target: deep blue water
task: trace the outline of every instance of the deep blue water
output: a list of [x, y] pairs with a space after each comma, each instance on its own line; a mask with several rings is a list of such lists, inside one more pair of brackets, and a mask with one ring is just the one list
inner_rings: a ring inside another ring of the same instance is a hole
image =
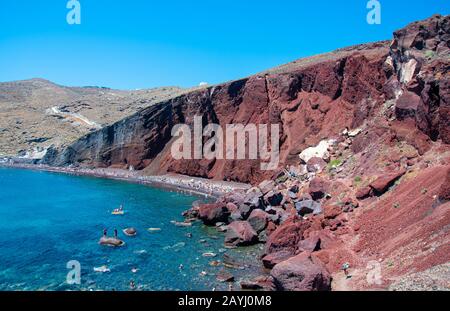
[[[234, 269], [227, 270], [235, 275], [237, 280], [253, 273], [258, 273], [258, 262], [255, 258], [261, 246], [229, 250], [223, 248], [223, 236], [213, 228], [208, 228], [197, 222], [191, 227], [176, 227], [170, 220], [182, 220], [181, 212], [189, 207], [197, 197], [135, 184], [111, 180], [26, 170], [0, 168], [0, 290], [129, 290], [132, 279], [139, 290], [199, 290], [224, 289], [228, 286], [215, 281], [215, 273], [224, 268], [208, 265], [213, 260], [221, 260], [224, 253], [244, 262], [250, 263], [250, 267], [244, 270]], [[118, 229], [120, 238], [127, 242], [123, 248], [113, 248], [99, 245], [98, 241], [104, 228], [108, 228], [108, 234], [112, 236], [114, 228]], [[66, 281], [67, 270], [66, 263], [71, 260], [78, 260], [81, 265], [81, 285], [69, 285]], [[128, 227], [135, 227], [138, 231], [137, 237], [126, 237], [121, 230]], [[115, 216], [110, 212], [120, 204], [124, 204], [125, 215]], [[95, 272], [94, 267], [106, 266], [112, 271], [105, 273]], [[203, 252], [213, 252], [218, 255], [214, 258], [202, 257]], [[146, 230], [152, 227], [162, 228], [159, 232], [150, 233]], [[132, 273], [132, 268], [137, 268], [138, 272]], [[201, 271], [207, 271], [207, 276], [202, 275]], [[187, 233], [192, 233], [192, 238], [187, 237]]]

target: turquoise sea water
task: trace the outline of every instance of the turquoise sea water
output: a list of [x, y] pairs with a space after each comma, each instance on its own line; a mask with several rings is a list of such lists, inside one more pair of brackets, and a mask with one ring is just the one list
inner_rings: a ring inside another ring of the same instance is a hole
[[[223, 249], [223, 236], [213, 228], [207, 228], [198, 222], [191, 227], [177, 227], [169, 221], [182, 220], [181, 212], [187, 209], [197, 197], [125, 182], [36, 171], [0, 168], [0, 290], [130, 290], [130, 280], [134, 281], [138, 290], [199, 290], [224, 289], [228, 286], [215, 280], [215, 274], [225, 268], [208, 265], [213, 260], [221, 260], [224, 253], [250, 265], [245, 269], [228, 269], [238, 279], [258, 273], [259, 265], [256, 257], [262, 246], [229, 250]], [[98, 245], [104, 227], [108, 229], [108, 234], [113, 235], [114, 228], [118, 229], [119, 237], [127, 243], [124, 247], [114, 248]], [[69, 285], [66, 281], [67, 270], [66, 263], [71, 260], [78, 260], [81, 265], [81, 285]], [[137, 237], [126, 237], [121, 230], [131, 226], [138, 230]], [[119, 216], [111, 215], [111, 210], [124, 204], [125, 215]], [[107, 273], [95, 272], [94, 268], [105, 265], [111, 270]], [[205, 252], [213, 252], [218, 255], [213, 258], [201, 256]], [[149, 233], [146, 228], [162, 228], [159, 232]], [[132, 268], [138, 268], [134, 274]]]

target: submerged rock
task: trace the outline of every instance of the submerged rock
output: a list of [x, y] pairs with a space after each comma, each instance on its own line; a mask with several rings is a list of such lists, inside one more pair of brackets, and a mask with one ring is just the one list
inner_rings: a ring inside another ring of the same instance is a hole
[[93, 268], [94, 272], [98, 272], [105, 273], [112, 271], [105, 265], [104, 265], [100, 267], [95, 267]]
[[137, 232], [137, 230], [136, 229], [131, 227], [132, 228], [127, 228], [123, 230], [123, 233], [126, 235], [131, 237], [132, 236], [136, 236]]
[[176, 226], [181, 227], [191, 227], [192, 225], [192, 223], [191, 222], [187, 222], [187, 221], [182, 222], [174, 221], [174, 220], [170, 222]]
[[234, 280], [234, 276], [230, 273], [223, 270], [216, 275], [216, 279], [220, 282], [233, 282]]
[[125, 245], [125, 242], [117, 238], [109, 237], [103, 237], [99, 240], [99, 244], [102, 245], [110, 246], [115, 247], [120, 247]]
[[161, 228], [148, 228], [147, 231], [152, 233], [161, 231]]
[[244, 280], [240, 282], [240, 285], [242, 289], [253, 290], [261, 290], [259, 289], [268, 290], [272, 290], [274, 289], [273, 278], [269, 275], [262, 275], [250, 280]]

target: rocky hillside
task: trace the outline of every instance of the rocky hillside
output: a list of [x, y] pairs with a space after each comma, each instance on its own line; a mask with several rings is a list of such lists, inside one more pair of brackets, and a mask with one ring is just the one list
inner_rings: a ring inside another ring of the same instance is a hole
[[61, 148], [89, 133], [111, 124], [152, 104], [183, 93], [182, 89], [172, 87], [133, 91], [124, 91], [98, 87], [64, 87], [42, 79], [32, 79], [23, 81], [0, 83], [0, 156], [20, 156], [30, 158], [42, 158], [48, 147]]
[[[268, 274], [241, 284], [242, 288], [260, 288], [286, 290], [339, 290], [372, 288], [393, 289], [449, 286], [441, 271], [448, 269], [450, 258], [450, 89], [450, 16], [437, 16], [413, 23], [395, 32], [392, 41], [361, 45], [301, 60], [243, 79], [183, 94], [143, 109], [127, 118], [88, 134], [65, 148], [50, 148], [42, 162], [59, 166], [135, 168], [146, 174], [173, 172], [195, 176], [252, 183], [254, 187], [246, 192], [237, 192], [223, 197], [213, 204], [196, 205], [184, 215], [191, 221], [197, 219], [226, 233], [225, 243], [231, 246], [265, 243], [265, 251], [261, 261], [268, 270]], [[194, 115], [202, 115], [204, 123], [212, 122], [224, 125], [232, 123], [280, 124], [280, 167], [274, 171], [260, 171], [258, 160], [175, 160], [170, 156], [171, 128], [178, 123], [192, 124]], [[349, 267], [350, 278], [341, 269], [344, 264]], [[425, 280], [428, 285], [418, 284], [419, 279]]]
[[394, 33], [394, 41], [361, 45], [297, 61], [251, 77], [195, 91], [158, 103], [112, 125], [87, 135], [63, 150], [54, 150], [46, 157], [46, 162], [55, 165], [109, 166], [142, 169], [149, 174], [173, 172], [202, 177], [255, 183], [267, 178], [272, 173], [260, 171], [258, 160], [241, 161], [221, 160], [176, 161], [170, 156], [171, 129], [174, 124], [181, 123], [192, 124], [194, 115], [202, 115], [204, 123], [213, 122], [223, 125], [231, 123], [278, 123], [280, 127], [281, 167], [298, 164], [298, 154], [307, 147], [318, 145], [321, 140], [336, 137], [346, 128], [350, 129], [361, 128], [366, 130], [351, 149], [356, 155], [366, 148], [367, 143], [386, 135], [395, 137], [423, 155], [437, 141], [450, 143], [448, 90], [449, 40], [449, 17], [435, 16], [427, 20], [415, 23]]
[[[359, 290], [370, 289], [393, 290], [449, 290], [450, 234], [450, 169], [449, 112], [450, 18], [435, 16], [427, 20], [412, 24], [396, 33], [389, 49], [377, 48], [371, 61], [360, 51], [346, 58], [342, 81], [337, 91], [326, 97], [316, 91], [311, 92], [298, 103], [304, 91], [297, 92], [296, 99], [287, 100], [298, 117], [291, 122], [287, 132], [303, 137], [297, 126], [310, 132], [305, 141], [313, 137], [309, 148], [298, 150], [294, 162], [247, 191], [236, 191], [220, 198], [214, 203], [197, 205], [185, 212], [186, 221], [201, 220], [205, 225], [216, 226], [218, 231], [225, 232], [225, 244], [231, 247], [260, 243], [266, 244], [261, 260], [268, 273], [254, 279], [240, 282], [242, 289], [291, 290]], [[333, 108], [321, 102], [317, 106], [310, 98], [328, 98], [326, 103], [347, 107], [335, 111], [333, 120], [328, 114]], [[285, 102], [293, 83], [285, 84], [285, 94], [271, 97]], [[313, 121], [306, 127], [302, 127], [306, 117]], [[347, 71], [354, 61], [357, 65], [353, 71]], [[284, 76], [289, 82], [295, 75]], [[330, 81], [324, 78], [313, 83]], [[341, 130], [335, 131], [334, 126], [340, 126]], [[315, 111], [324, 119], [317, 118]]]

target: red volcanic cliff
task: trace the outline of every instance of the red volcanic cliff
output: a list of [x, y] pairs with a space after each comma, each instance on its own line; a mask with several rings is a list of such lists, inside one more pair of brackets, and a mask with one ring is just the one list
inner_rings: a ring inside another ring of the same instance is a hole
[[[211, 204], [197, 204], [183, 214], [190, 221], [196, 218], [225, 232], [225, 243], [232, 246], [265, 243], [262, 265], [271, 272], [258, 278], [241, 282], [241, 287], [284, 290], [413, 289], [424, 289], [418, 285], [424, 280], [433, 284], [426, 287], [448, 289], [448, 279], [440, 269], [448, 269], [450, 260], [450, 180], [450, 17], [436, 16], [414, 23], [394, 33], [394, 41], [360, 45], [297, 61], [248, 78], [194, 91], [147, 108], [123, 120], [84, 137], [62, 150], [50, 150], [43, 161], [49, 164], [100, 167], [136, 168], [146, 175], [174, 172], [194, 176], [253, 183], [254, 187], [246, 191], [233, 191]], [[171, 155], [171, 129], [175, 124], [185, 123], [192, 126], [195, 115], [203, 116], [203, 124], [217, 123], [223, 126], [233, 123], [280, 124], [280, 162], [277, 170], [261, 172], [259, 160], [175, 160]], [[351, 279], [341, 270], [343, 266], [350, 269]]]
[[[449, 83], [449, 17], [435, 16], [427, 20], [415, 23], [394, 33], [393, 43], [383, 42], [356, 46], [297, 61], [251, 77], [194, 91], [147, 108], [123, 120], [84, 137], [62, 150], [50, 150], [43, 162], [54, 165], [65, 165], [72, 164], [81, 166], [135, 168], [149, 174], [172, 172], [201, 177], [255, 183], [273, 175], [274, 171], [260, 171], [258, 160], [174, 160], [170, 154], [171, 130], [174, 125], [180, 123], [192, 124], [194, 115], [202, 115], [204, 124], [217, 123], [223, 126], [231, 123], [280, 124], [280, 168], [299, 162], [298, 155], [305, 148], [315, 145], [322, 139], [335, 137], [345, 129], [359, 127], [381, 114], [417, 129], [417, 133], [408, 138], [421, 154], [430, 148], [430, 142], [440, 140], [450, 144], [449, 116], [450, 112]], [[364, 141], [361, 146], [353, 152], [360, 152], [364, 147]], [[388, 131], [399, 132], [393, 125]], [[392, 106], [394, 110], [385, 111]]]

